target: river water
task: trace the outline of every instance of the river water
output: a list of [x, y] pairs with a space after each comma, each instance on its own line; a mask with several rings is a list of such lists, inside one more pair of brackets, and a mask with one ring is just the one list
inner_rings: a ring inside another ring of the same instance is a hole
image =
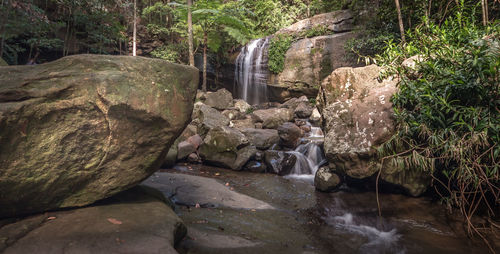
[[[360, 192], [347, 188], [335, 193], [323, 193], [315, 191], [309, 180], [281, 177], [276, 175], [234, 171], [212, 167], [197, 165], [178, 165], [173, 169], [161, 170], [145, 182], [161, 190], [176, 202], [176, 211], [188, 227], [188, 237], [177, 247], [180, 253], [487, 253], [487, 249], [479, 242], [472, 243], [466, 236], [457, 217], [447, 215], [443, 207], [425, 198], [412, 198], [400, 195], [381, 194], [380, 199], [383, 217], [379, 219], [375, 194], [371, 192]], [[200, 182], [189, 183], [194, 179], [214, 181], [207, 184]], [[245, 196], [245, 198], [229, 195], [225, 192]], [[241, 209], [234, 204], [242, 203]], [[256, 201], [269, 204], [264, 206]], [[247, 201], [249, 196], [255, 201]], [[191, 178], [181, 177], [187, 175]]]

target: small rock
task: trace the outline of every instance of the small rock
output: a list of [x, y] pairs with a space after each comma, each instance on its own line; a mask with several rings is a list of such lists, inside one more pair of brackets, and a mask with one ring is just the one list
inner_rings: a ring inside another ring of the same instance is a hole
[[239, 110], [235, 109], [227, 109], [223, 111], [222, 114], [228, 118], [228, 119], [233, 120], [240, 120], [245, 119], [245, 114], [240, 112]]
[[241, 113], [245, 113], [249, 112], [249, 110], [253, 107], [245, 101], [241, 99], [235, 99], [234, 102], [234, 107], [240, 111]]
[[317, 190], [324, 192], [329, 192], [333, 191], [339, 187], [341, 183], [341, 180], [339, 176], [335, 173], [331, 172], [329, 168], [327, 167], [321, 167], [321, 168], [317, 170], [315, 177], [314, 183]]
[[197, 149], [196, 148], [193, 144], [187, 141], [183, 141], [178, 144], [177, 160], [181, 160], [185, 158], [192, 153], [196, 152]]
[[300, 126], [300, 128], [303, 132], [308, 133], [311, 131], [311, 126], [309, 125], [304, 125]]
[[313, 123], [319, 123], [321, 120], [321, 115], [318, 109], [316, 108], [314, 108], [310, 117], [309, 116], [309, 120]]
[[187, 157], [187, 161], [190, 163], [199, 163], [201, 162], [201, 158], [195, 153], [192, 153]]
[[263, 129], [247, 128], [249, 129], [244, 129], [240, 131], [247, 137], [251, 144], [255, 146], [259, 149], [263, 150], [267, 149], [274, 144], [278, 143], [280, 140], [278, 133], [278, 131], [273, 129]]
[[294, 113], [297, 117], [302, 118], [308, 118], [312, 115], [313, 109], [309, 102], [300, 102], [294, 111]]
[[297, 158], [292, 154], [282, 151], [270, 150], [266, 150], [265, 153], [265, 161], [267, 168], [267, 172], [276, 174], [281, 175], [285, 175], [289, 174], [292, 170], [297, 160]]
[[265, 164], [265, 163], [257, 161], [249, 161], [245, 166], [245, 170], [248, 171], [256, 173], [265, 173], [267, 168]]

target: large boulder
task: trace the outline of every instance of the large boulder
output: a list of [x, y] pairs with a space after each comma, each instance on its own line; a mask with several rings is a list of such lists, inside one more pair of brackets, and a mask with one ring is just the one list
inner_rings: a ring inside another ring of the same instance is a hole
[[54, 209], [87, 205], [134, 186], [157, 170], [163, 161], [168, 149], [190, 120], [198, 79], [198, 70], [191, 67], [170, 63], [162, 60], [139, 57], [84, 55], [75, 55], [46, 64], [31, 66], [9, 66], [0, 68], [0, 217], [44, 211]]
[[249, 128], [245, 129], [242, 129], [241, 132], [247, 137], [251, 144], [255, 146], [259, 149], [263, 150], [267, 149], [273, 145], [279, 143], [280, 139], [278, 133], [278, 131], [273, 129], [262, 129]]
[[[396, 90], [397, 81], [393, 77], [379, 81], [380, 68], [374, 65], [358, 68], [340, 68], [336, 70], [323, 82], [318, 99], [318, 104], [323, 120], [323, 129], [325, 133], [324, 147], [326, 156], [332, 168], [339, 172], [344, 173], [351, 178], [364, 179], [371, 177], [381, 168], [380, 162], [376, 155], [376, 148], [388, 140], [395, 133], [395, 122], [391, 99]], [[420, 177], [407, 177], [395, 176], [401, 171], [393, 169], [393, 165], [384, 165], [382, 179], [388, 182], [402, 186], [418, 186], [411, 191], [412, 195], [417, 195], [425, 190], [424, 183], [420, 183]], [[411, 182], [418, 179], [419, 183]]]
[[317, 94], [322, 81], [334, 70], [341, 67], [347, 67], [360, 66], [356, 59], [350, 56], [348, 51], [344, 47], [348, 40], [355, 38], [358, 36], [355, 32], [342, 33], [302, 39], [293, 43], [286, 53], [284, 65], [284, 70], [279, 74], [270, 76], [268, 88], [268, 93], [271, 100], [282, 102], [292, 97], [298, 97], [304, 95], [314, 98]]
[[244, 148], [250, 144], [246, 136], [236, 129], [224, 126], [220, 126], [210, 130], [207, 134], [199, 150], [200, 155], [203, 160], [208, 163], [217, 166], [228, 168], [235, 170], [240, 170], [249, 159], [257, 152], [255, 147], [246, 149]]
[[180, 218], [174, 213], [161, 192], [146, 186], [138, 186], [132, 189], [112, 197], [97, 205], [77, 209], [39, 214], [12, 223], [0, 228], [0, 252], [7, 254], [26, 253], [51, 253], [55, 254], [76, 253], [157, 253], [176, 254], [174, 247], [186, 234], [187, 230]]
[[257, 110], [253, 112], [252, 116], [256, 122], [261, 122], [264, 129], [265, 128], [274, 129], [286, 122], [293, 121], [293, 110], [286, 108], [270, 108], [268, 109]]
[[318, 96], [320, 109], [322, 114], [325, 137], [324, 146], [326, 156], [330, 163], [334, 164], [336, 169], [343, 171], [349, 176], [355, 178], [365, 178], [371, 176], [378, 170], [374, 147], [380, 145], [386, 141], [393, 135], [395, 128], [394, 115], [390, 99], [396, 90], [396, 80], [388, 79], [378, 82], [380, 68], [375, 65], [365, 67], [357, 68], [340, 68], [336, 70], [323, 82], [321, 91]]
[[209, 106], [219, 110], [222, 110], [227, 109], [234, 106], [232, 94], [227, 90], [223, 88], [215, 92], [209, 92], [204, 95], [205, 99], [204, 103]]

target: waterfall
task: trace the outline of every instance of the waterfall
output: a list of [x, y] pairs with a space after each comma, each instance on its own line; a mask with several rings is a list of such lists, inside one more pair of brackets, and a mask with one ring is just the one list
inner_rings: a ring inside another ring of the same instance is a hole
[[235, 88], [234, 90], [238, 98], [242, 99], [253, 105], [265, 102], [267, 102], [267, 80], [269, 73], [267, 64], [268, 62], [268, 49], [270, 40], [270, 36], [265, 38], [257, 39], [252, 41], [242, 48], [241, 51], [236, 60], [235, 77]]

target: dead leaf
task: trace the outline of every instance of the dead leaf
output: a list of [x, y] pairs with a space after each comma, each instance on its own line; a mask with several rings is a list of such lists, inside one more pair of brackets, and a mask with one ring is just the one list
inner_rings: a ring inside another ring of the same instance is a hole
[[52, 216], [50, 217], [48, 217], [47, 220], [53, 220], [57, 218], [53, 216]]
[[117, 225], [121, 225], [122, 223], [122, 222], [116, 219], [112, 218], [108, 218], [107, 220], [111, 223]]
[[220, 173], [215, 173], [215, 176], [220, 176]]
[[226, 183], [225, 186], [229, 186], [229, 183]]
[[200, 208], [200, 204], [198, 203], [196, 203], [195, 208]]
[[256, 210], [255, 209], [251, 209], [252, 212], [256, 212]]

